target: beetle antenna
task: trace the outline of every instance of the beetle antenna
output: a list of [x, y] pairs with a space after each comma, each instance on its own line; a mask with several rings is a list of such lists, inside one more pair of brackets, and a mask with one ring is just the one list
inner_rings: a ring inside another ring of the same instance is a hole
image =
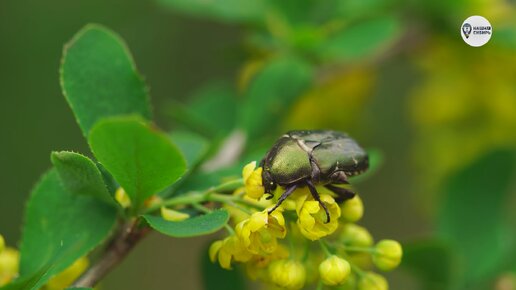
[[306, 180], [306, 183], [314, 199], [319, 202], [319, 203], [325, 211], [327, 218], [326, 223], [329, 223], [330, 221], [330, 214], [328, 209], [326, 205], [321, 201], [320, 196], [317, 191], [314, 185], [310, 180]]
[[325, 187], [337, 195], [336, 201], [340, 204], [347, 200], [352, 199], [356, 194], [350, 190], [330, 184], [326, 185], [325, 186]]
[[[295, 190], [298, 187], [297, 184], [294, 184], [292, 185], [286, 189], [286, 191], [281, 195], [276, 204], [272, 209], [268, 211], [268, 214], [270, 214], [280, 206], [286, 198], [288, 198]], [[269, 199], [268, 197], [267, 199]]]

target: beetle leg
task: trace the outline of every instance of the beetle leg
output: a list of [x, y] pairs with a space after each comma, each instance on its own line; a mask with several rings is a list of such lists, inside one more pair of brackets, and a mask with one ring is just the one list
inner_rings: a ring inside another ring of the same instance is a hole
[[319, 202], [319, 203], [325, 211], [327, 218], [326, 223], [329, 223], [330, 221], [330, 214], [326, 205], [322, 202], [318, 193], [314, 185], [310, 180], [306, 180], [306, 183], [314, 199]]
[[269, 195], [266, 197], [266, 200], [269, 200], [273, 198], [274, 196], [274, 194], [270, 192], [265, 194]]
[[356, 195], [355, 193], [345, 188], [335, 186], [331, 184], [327, 184], [329, 185], [325, 185], [325, 187], [336, 194], [337, 194], [338, 197], [336, 199], [337, 203], [341, 203], [352, 198]]
[[330, 177], [330, 182], [336, 184], [349, 184], [348, 179], [347, 181], [347, 176], [344, 171], [335, 171]]
[[[294, 185], [289, 186], [286, 190], [280, 197], [278, 200], [278, 201], [274, 207], [270, 210], [267, 212], [270, 214], [280, 206], [286, 198], [288, 198], [295, 190], [299, 186], [296, 184], [292, 184]], [[269, 197], [266, 198], [269, 199]]]

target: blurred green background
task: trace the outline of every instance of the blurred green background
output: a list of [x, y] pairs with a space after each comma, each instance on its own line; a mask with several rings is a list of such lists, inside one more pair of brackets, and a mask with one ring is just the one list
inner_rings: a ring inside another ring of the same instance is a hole
[[[392, 289], [505, 289], [502, 281], [515, 280], [516, 266], [516, 188], [514, 167], [516, 147], [516, 5], [509, 1], [434, 1], [430, 2], [377, 0], [287, 1], [190, 1], [182, 0], [140, 1], [5, 1], [0, 2], [0, 119], [2, 138], [0, 145], [0, 231], [11, 246], [19, 241], [24, 203], [32, 187], [42, 172], [50, 167], [49, 156], [51, 150], [71, 149], [88, 153], [88, 148], [60, 91], [58, 70], [63, 44], [85, 24], [93, 22], [108, 26], [125, 38], [150, 89], [155, 113], [162, 128], [192, 127], [214, 139], [222, 140], [229, 130], [202, 127], [207, 121], [184, 118], [184, 111], [202, 107], [208, 100], [233, 99], [237, 114], [249, 116], [239, 119], [243, 126], [263, 122], [272, 126], [250, 129], [247, 157], [267, 146], [283, 131], [291, 129], [325, 128], [346, 131], [367, 148], [378, 148], [383, 154], [383, 165], [375, 175], [356, 186], [364, 199], [366, 214], [363, 222], [377, 238], [394, 238], [406, 244], [406, 267], [388, 274]], [[172, 239], [154, 234], [140, 245], [103, 283], [103, 289], [203, 289], [197, 266], [209, 239]], [[494, 27], [494, 35], [488, 44], [480, 48], [469, 47], [460, 38], [459, 29], [464, 19], [472, 15], [484, 15]], [[256, 111], [271, 111], [267, 118], [245, 111], [246, 99], [258, 100]], [[212, 109], [204, 118], [232, 125], [227, 115]], [[263, 72], [280, 62], [275, 82], [269, 85]], [[267, 94], [272, 86], [279, 87], [277, 95]]]

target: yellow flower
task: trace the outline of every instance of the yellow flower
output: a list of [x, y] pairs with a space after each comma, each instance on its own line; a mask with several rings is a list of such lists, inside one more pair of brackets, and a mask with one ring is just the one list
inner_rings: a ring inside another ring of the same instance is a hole
[[285, 221], [280, 208], [268, 215], [268, 208], [266, 210], [252, 214], [249, 218], [239, 223], [236, 227], [236, 233], [244, 246], [248, 251], [254, 254], [272, 254], [276, 249], [278, 244], [277, 239], [285, 237], [286, 233]]
[[64, 289], [71, 285], [89, 266], [89, 262], [87, 257], [82, 257], [77, 260], [70, 266], [62, 272], [50, 279], [43, 289], [46, 290], [59, 290]]
[[256, 199], [260, 199], [265, 192], [262, 182], [262, 167], [256, 168], [256, 161], [254, 161], [244, 166], [242, 173], [244, 183], [247, 196]]
[[363, 215], [364, 211], [363, 203], [361, 199], [358, 195], [355, 195], [355, 197], [351, 199], [345, 201], [341, 206], [341, 210], [342, 218], [346, 221], [351, 222], [355, 222], [361, 219]]
[[358, 284], [358, 290], [388, 290], [388, 284], [384, 277], [380, 275], [373, 272], [366, 272], [364, 276], [362, 277], [361, 278]]
[[2, 252], [5, 248], [5, 241], [2, 235], [0, 235], [0, 253], [2, 253]]
[[18, 275], [19, 265], [19, 252], [12, 248], [6, 247], [0, 254], [0, 287], [8, 283]]
[[331, 219], [329, 223], [327, 223], [327, 217], [325, 211], [319, 203], [319, 202], [312, 199], [301, 198], [297, 200], [297, 210], [298, 218], [297, 223], [302, 234], [307, 238], [311, 240], [317, 240], [325, 236], [332, 234], [338, 227], [338, 220], [341, 213], [339, 205], [335, 202], [334, 198], [326, 194], [322, 194], [320, 197], [321, 201], [327, 206]]
[[380, 270], [387, 271], [391, 270], [395, 268], [400, 264], [402, 256], [402, 248], [400, 244], [396, 241], [392, 240], [382, 240], [376, 244], [375, 249], [375, 253], [373, 256], [373, 262]]
[[115, 195], [115, 199], [123, 208], [127, 208], [131, 206], [131, 201], [129, 197], [125, 191], [122, 187], [120, 187], [116, 190]]
[[268, 255], [254, 255], [250, 261], [246, 262], [246, 272], [249, 277], [253, 280], [260, 279], [263, 281], [268, 281], [269, 279], [268, 272], [266, 271], [269, 264], [275, 260], [286, 259], [288, 258], [290, 253], [286, 247], [280, 244], [272, 254]]
[[171, 209], [169, 209], [165, 207], [161, 207], [161, 215], [163, 218], [164, 219], [168, 221], [175, 221], [175, 222], [184, 220], [189, 218], [190, 216], [189, 214], [181, 212]]
[[212, 262], [218, 261], [222, 268], [231, 269], [231, 261], [243, 262], [247, 262], [252, 258], [252, 254], [245, 248], [239, 238], [234, 235], [232, 235], [221, 241], [217, 241], [213, 243], [210, 247], [209, 252], [210, 258]]
[[319, 266], [319, 272], [322, 280], [325, 285], [333, 286], [341, 284], [346, 281], [351, 272], [351, 267], [349, 263], [345, 260], [333, 254], [332, 256], [323, 261]]
[[278, 260], [271, 263], [269, 267], [269, 275], [271, 282], [277, 286], [285, 289], [294, 290], [300, 289], [304, 286], [306, 278], [306, 271], [303, 265], [299, 262], [291, 260]]

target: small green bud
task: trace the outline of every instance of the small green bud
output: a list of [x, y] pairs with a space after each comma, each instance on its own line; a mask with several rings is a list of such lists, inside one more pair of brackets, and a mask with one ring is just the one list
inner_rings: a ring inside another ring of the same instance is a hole
[[131, 206], [131, 201], [129, 197], [125, 191], [122, 187], [120, 187], [116, 190], [115, 195], [115, 199], [123, 208], [127, 208]]
[[189, 218], [190, 216], [189, 214], [181, 212], [171, 209], [165, 207], [161, 207], [160, 211], [163, 218], [164, 219], [168, 221], [173, 221], [175, 222], [184, 220]]
[[388, 290], [388, 284], [385, 278], [382, 276], [373, 272], [366, 272], [364, 276], [362, 277], [361, 278], [358, 284], [358, 290]]
[[272, 282], [279, 287], [286, 289], [293, 290], [297, 290], [303, 288], [306, 278], [306, 271], [304, 266], [299, 262], [292, 260], [278, 260], [271, 263], [268, 270], [269, 272], [269, 276]]
[[349, 262], [335, 255], [333, 255], [322, 262], [319, 266], [319, 273], [324, 284], [330, 286], [339, 285], [346, 281], [351, 272], [351, 268]]
[[340, 237], [341, 242], [348, 246], [365, 247], [369, 247], [373, 245], [373, 239], [371, 235], [366, 228], [359, 226], [355, 224], [346, 224], [342, 226], [342, 231]]
[[388, 271], [394, 269], [400, 264], [402, 256], [402, 248], [400, 244], [396, 241], [392, 240], [382, 240], [376, 244], [375, 248], [375, 252], [373, 256], [373, 261], [377, 268], [384, 271]]
[[363, 203], [361, 199], [358, 195], [354, 195], [356, 196], [344, 202], [341, 206], [341, 215], [344, 220], [350, 222], [355, 222], [361, 219], [363, 215], [364, 211]]

